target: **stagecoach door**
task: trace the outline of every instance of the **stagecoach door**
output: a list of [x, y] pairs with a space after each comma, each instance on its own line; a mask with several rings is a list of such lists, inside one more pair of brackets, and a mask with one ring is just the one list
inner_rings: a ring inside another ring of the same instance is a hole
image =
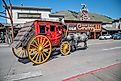
[[55, 46], [56, 46], [60, 44], [62, 34], [61, 30], [58, 26], [52, 25], [50, 25], [51, 40], [54, 47]]

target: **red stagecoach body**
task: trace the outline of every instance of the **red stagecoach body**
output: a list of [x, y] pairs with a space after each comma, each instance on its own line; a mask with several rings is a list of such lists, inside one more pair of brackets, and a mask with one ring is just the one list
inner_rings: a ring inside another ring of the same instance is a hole
[[61, 41], [62, 35], [62, 24], [58, 22], [48, 21], [35, 21], [34, 24], [34, 31], [36, 35], [42, 34], [48, 37], [50, 40], [52, 44], [52, 46], [59, 46]]

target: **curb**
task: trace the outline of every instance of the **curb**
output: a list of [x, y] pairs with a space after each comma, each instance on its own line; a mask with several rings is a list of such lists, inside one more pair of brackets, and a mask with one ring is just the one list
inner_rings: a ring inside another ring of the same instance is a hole
[[72, 76], [64, 79], [61, 81], [69, 81], [83, 76], [89, 74], [99, 71], [104, 70], [107, 68], [109, 68], [119, 65], [121, 65], [121, 62], [117, 63], [115, 63], [111, 65], [99, 68], [98, 68], [94, 70], [83, 73]]

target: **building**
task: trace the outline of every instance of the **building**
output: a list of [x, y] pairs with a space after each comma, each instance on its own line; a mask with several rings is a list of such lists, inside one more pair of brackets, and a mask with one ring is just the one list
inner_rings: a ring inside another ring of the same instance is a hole
[[80, 11], [82, 15], [81, 14], [80, 18], [77, 18], [81, 20], [65, 20], [65, 24], [66, 23], [68, 27], [68, 31], [74, 33], [72, 32], [85, 33], [90, 37], [88, 38], [94, 39], [98, 38], [102, 33], [102, 21], [98, 21], [90, 20], [90, 18], [88, 14], [88, 10], [85, 4], [82, 4], [82, 7]]
[[6, 43], [10, 44], [12, 40], [11, 39], [11, 30], [10, 32], [11, 29], [10, 24], [2, 23], [0, 23], [0, 43]]
[[111, 34], [112, 36], [112, 34], [121, 32], [121, 18], [120, 18], [118, 19], [117, 19], [111, 22], [106, 23], [102, 23], [102, 34]]
[[120, 30], [121, 30], [121, 18], [120, 18], [118, 19], [117, 19], [112, 22], [112, 26]]
[[[63, 15], [55, 15], [51, 14], [51, 11], [52, 9], [48, 7], [37, 7], [23, 6], [12, 6], [12, 11], [13, 23], [15, 24], [19, 24], [31, 21], [38, 20], [42, 20], [40, 19], [44, 20], [48, 20], [59, 21], [59, 18], [63, 18], [65, 16]], [[11, 20], [7, 19], [7, 23], [10, 23], [10, 21]], [[8, 6], [8, 9], [10, 9], [10, 6]], [[8, 13], [6, 12], [7, 17], [8, 15]]]

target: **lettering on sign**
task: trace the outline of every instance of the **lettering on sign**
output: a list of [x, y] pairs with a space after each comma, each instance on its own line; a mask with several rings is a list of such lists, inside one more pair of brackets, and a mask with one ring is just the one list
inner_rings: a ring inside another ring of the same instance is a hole
[[68, 23], [67, 26], [68, 26], [68, 30], [73, 31], [86, 31], [93, 32], [101, 30], [101, 29], [96, 27], [97, 25], [97, 24], [83, 23]]
[[95, 29], [95, 25], [93, 24], [83, 24], [79, 23], [77, 24], [77, 28], [78, 30], [89, 31], [94, 31]]

